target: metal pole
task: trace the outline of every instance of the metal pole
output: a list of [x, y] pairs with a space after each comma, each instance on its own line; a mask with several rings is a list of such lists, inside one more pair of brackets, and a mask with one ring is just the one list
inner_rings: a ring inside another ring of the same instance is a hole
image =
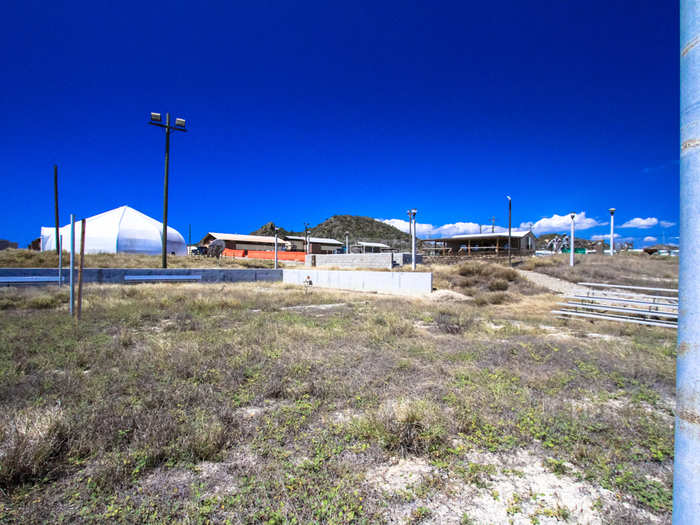
[[83, 275], [84, 257], [85, 241], [86, 219], [82, 219], [81, 224], [81, 231], [80, 254], [79, 266], [78, 279], [78, 290], [77, 313], [77, 317], [79, 321], [81, 319], [82, 303], [82, 295]]
[[573, 267], [574, 265], [574, 252], [575, 246], [574, 233], [575, 215], [571, 213], [571, 223], [570, 246], [570, 266]]
[[345, 244], [346, 254], [350, 253], [349, 252], [349, 232], [345, 232]]
[[511, 225], [512, 205], [512, 201], [510, 196], [508, 196], [508, 202], [509, 208], [508, 215], [509, 213], [508, 226], [508, 251], [509, 265], [512, 266], [512, 262], [511, 243], [512, 239], [511, 238]]
[[62, 278], [62, 249], [63, 245], [62, 240], [62, 236], [59, 236], [58, 239], [59, 250], [58, 257], [58, 275], [59, 279], [58, 284], [61, 288], [63, 279]]
[[416, 227], [415, 210], [412, 214], [412, 221], [413, 225], [412, 232], [412, 270], [416, 271]]
[[276, 226], [274, 229], [274, 269], [278, 269], [278, 232]]
[[170, 126], [170, 117], [169, 113], [166, 113], [165, 142], [165, 164], [164, 187], [163, 227], [162, 240], [162, 268], [167, 268], [167, 235], [168, 191], [169, 167], [169, 156], [170, 134], [171, 131]]
[[58, 190], [58, 184], [57, 165], [54, 165], [54, 183], [55, 217], [55, 239], [57, 252], [60, 256], [59, 239], [59, 223]]
[[609, 210], [611, 215], [610, 228], [610, 256], [614, 256], [614, 216], [615, 208], [612, 208]]
[[697, 123], [700, 119], [700, 15], [700, 0], [681, 0], [680, 5], [680, 165], [680, 238], [678, 339], [676, 373], [676, 405], [673, 498], [673, 525], [700, 523], [700, 436], [700, 289], [700, 281], [697, 277], [697, 269], [700, 264], [700, 247], [696, 242], [697, 233], [700, 229], [700, 135]]
[[73, 213], [70, 216], [71, 227], [70, 240], [71, 245], [70, 248], [70, 274], [69, 278], [70, 286], [70, 315], [73, 316], [74, 314], [74, 273], [75, 251], [75, 217]]

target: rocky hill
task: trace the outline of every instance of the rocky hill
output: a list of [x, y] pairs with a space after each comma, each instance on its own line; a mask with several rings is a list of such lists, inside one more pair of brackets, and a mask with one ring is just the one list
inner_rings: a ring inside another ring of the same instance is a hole
[[[368, 217], [349, 215], [335, 215], [310, 229], [310, 235], [317, 237], [333, 238], [342, 242], [345, 238], [345, 232], [348, 231], [351, 243], [357, 241], [381, 242], [398, 249], [407, 249], [410, 241], [409, 235], [392, 226]], [[270, 222], [250, 234], [257, 235], [273, 235], [274, 229], [274, 224]], [[304, 232], [294, 232], [280, 228], [280, 235], [303, 235]]]

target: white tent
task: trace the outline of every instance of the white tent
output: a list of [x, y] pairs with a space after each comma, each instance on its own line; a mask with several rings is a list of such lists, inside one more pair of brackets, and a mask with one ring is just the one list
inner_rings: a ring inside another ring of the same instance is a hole
[[[85, 253], [135, 253], [156, 255], [162, 253], [162, 223], [128, 206], [123, 206], [86, 219]], [[167, 252], [179, 255], [187, 255], [187, 250], [184, 238], [179, 232], [168, 226]], [[41, 227], [41, 251], [56, 250], [55, 227]], [[64, 251], [70, 251], [70, 224], [59, 228], [59, 234], [62, 238], [63, 247]], [[76, 220], [75, 229], [75, 243], [76, 251], [80, 250], [81, 222]]]

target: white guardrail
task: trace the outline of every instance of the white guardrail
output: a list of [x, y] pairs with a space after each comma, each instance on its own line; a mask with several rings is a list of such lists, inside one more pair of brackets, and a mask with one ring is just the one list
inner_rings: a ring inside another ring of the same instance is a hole
[[[574, 317], [604, 320], [670, 328], [677, 328], [678, 322], [678, 289], [671, 289], [596, 283], [578, 283], [579, 286], [585, 286], [588, 290], [583, 294], [577, 294], [564, 296], [567, 301], [557, 305], [561, 308], [550, 312], [559, 318], [567, 318]], [[646, 292], [658, 292], [652, 294]]]

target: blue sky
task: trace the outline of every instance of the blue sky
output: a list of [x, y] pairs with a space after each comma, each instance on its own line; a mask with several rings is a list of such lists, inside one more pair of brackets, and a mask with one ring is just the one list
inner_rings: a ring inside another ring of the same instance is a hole
[[609, 231], [607, 209], [615, 206], [619, 238], [671, 240], [678, 235], [678, 2], [642, 0], [594, 0], [582, 2], [504, 0], [500, 2], [193, 2], [87, 3], [11, 2], [3, 7], [0, 109], [3, 125], [0, 143], [0, 173], [4, 196], [0, 220], [0, 237], [26, 244], [53, 222], [53, 164], [59, 164], [61, 224], [74, 212], [80, 218], [126, 204], [158, 219], [162, 218], [163, 132], [146, 124], [149, 111], [168, 112], [187, 119], [190, 132], [176, 134], [172, 139], [169, 223], [187, 237], [190, 223], [194, 241], [209, 231], [248, 233], [268, 221], [299, 231], [305, 221], [315, 224], [334, 214], [358, 214], [389, 221], [403, 228], [406, 208], [417, 207], [420, 235], [461, 234], [495, 218], [499, 226], [507, 226], [507, 194], [513, 197], [513, 225], [533, 225], [537, 234], [569, 228], [560, 218], [575, 210], [580, 234], [589, 238]]

